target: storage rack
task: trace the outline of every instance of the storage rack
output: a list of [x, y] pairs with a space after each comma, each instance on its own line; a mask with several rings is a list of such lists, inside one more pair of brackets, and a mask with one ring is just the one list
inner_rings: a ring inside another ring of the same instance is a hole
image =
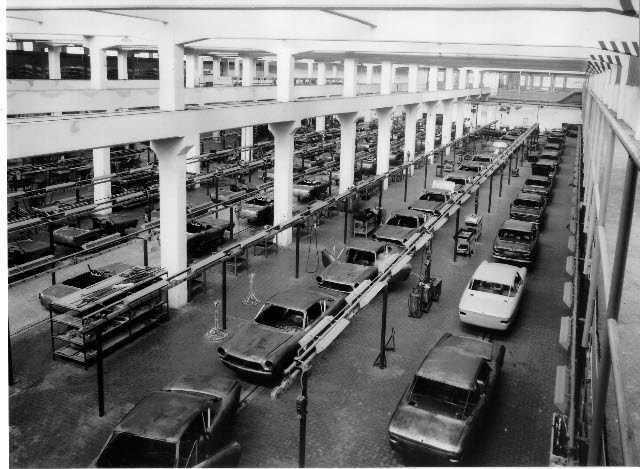
[[[50, 308], [50, 321], [52, 352], [53, 359], [60, 357], [86, 366], [97, 356], [97, 341], [100, 334], [102, 350], [106, 352], [156, 324], [168, 313], [167, 291], [168, 283], [160, 278], [167, 273], [164, 269], [135, 267], [120, 274], [52, 302]], [[58, 315], [55, 311], [64, 311]]]

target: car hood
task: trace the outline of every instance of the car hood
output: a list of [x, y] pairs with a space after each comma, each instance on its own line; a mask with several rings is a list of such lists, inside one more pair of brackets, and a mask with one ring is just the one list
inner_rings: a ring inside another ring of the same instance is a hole
[[530, 251], [531, 246], [530, 244], [518, 243], [516, 242], [497, 239], [494, 244], [494, 247], [497, 248], [509, 251], [518, 252], [522, 252], [526, 253]]
[[531, 185], [525, 185], [523, 188], [523, 192], [529, 192], [541, 194], [546, 194], [550, 192], [550, 188], [546, 187]]
[[404, 240], [408, 239], [415, 233], [416, 229], [414, 228], [408, 228], [396, 226], [383, 225], [374, 234], [376, 238], [381, 240], [400, 243], [404, 244]]
[[472, 291], [466, 290], [462, 296], [459, 305], [459, 310], [467, 312], [479, 313], [501, 318], [506, 319], [513, 315], [513, 303], [516, 297], [508, 297], [491, 293], [476, 291]]
[[456, 419], [424, 410], [408, 405], [403, 405], [398, 408], [389, 425], [389, 432], [403, 438], [425, 445], [451, 453], [460, 453], [463, 441], [462, 436], [470, 422]]
[[511, 207], [511, 212], [517, 213], [532, 214], [537, 215], [541, 213], [543, 209], [539, 208], [526, 207], [516, 206], [515, 205]]
[[265, 326], [253, 322], [246, 325], [227, 342], [223, 347], [228, 354], [246, 360], [260, 362], [266, 358], [283, 344], [291, 339], [293, 334], [290, 332]]
[[415, 210], [426, 212], [433, 213], [437, 212], [444, 204], [441, 202], [424, 201], [418, 199], [410, 204], [409, 208]]
[[361, 283], [365, 279], [375, 276], [377, 272], [377, 267], [372, 267], [346, 263], [338, 261], [334, 261], [319, 274], [317, 278], [319, 282], [329, 282], [344, 285], [348, 285], [353, 286], [357, 283]]

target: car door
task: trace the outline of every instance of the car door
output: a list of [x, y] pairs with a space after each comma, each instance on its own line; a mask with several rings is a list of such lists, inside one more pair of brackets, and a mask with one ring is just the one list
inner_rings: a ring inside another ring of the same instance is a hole
[[192, 420], [180, 438], [178, 452], [178, 467], [193, 467], [199, 464], [210, 456], [213, 447], [210, 434], [206, 431], [207, 417], [206, 411], [197, 414]]

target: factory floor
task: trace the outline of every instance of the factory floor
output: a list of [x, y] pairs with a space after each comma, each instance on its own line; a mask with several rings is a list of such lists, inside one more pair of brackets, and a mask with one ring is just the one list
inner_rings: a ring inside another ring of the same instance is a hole
[[[494, 178], [492, 210], [488, 214], [489, 180], [481, 187], [479, 213], [484, 215], [483, 235], [472, 257], [452, 258], [455, 221], [450, 221], [438, 231], [433, 241], [432, 275], [443, 278], [441, 299], [420, 319], [408, 317], [407, 300], [416, 277], [390, 290], [386, 337], [395, 334], [395, 350], [387, 355], [387, 369], [372, 366], [379, 352], [381, 297], [375, 299], [355, 316], [346, 330], [320, 355], [314, 359], [309, 384], [306, 461], [309, 467], [429, 466], [437, 463], [429, 459], [407, 460], [390, 449], [387, 439], [387, 423], [400, 397], [427, 352], [445, 332], [491, 337], [507, 349], [500, 387], [485, 427], [465, 465], [500, 466], [541, 466], [548, 465], [556, 367], [568, 363], [569, 355], [558, 343], [560, 319], [571, 312], [563, 301], [564, 283], [571, 280], [565, 270], [571, 206], [571, 182], [575, 153], [575, 139], [569, 138], [541, 235], [538, 258], [530, 274], [519, 317], [507, 333], [490, 333], [460, 324], [456, 308], [466, 284], [480, 262], [491, 259], [493, 238], [509, 212], [509, 205], [519, 192], [531, 168], [527, 162], [509, 186], [505, 172], [502, 194], [499, 198], [499, 177]], [[51, 284], [47, 275], [9, 290], [11, 331], [24, 330], [12, 337], [13, 366], [16, 382], [10, 389], [10, 466], [80, 467], [89, 465], [121, 418], [147, 393], [162, 388], [180, 374], [202, 373], [239, 379], [232, 371], [223, 366], [215, 349], [224, 342], [211, 343], [205, 335], [214, 325], [213, 302], [221, 298], [221, 266], [215, 266], [208, 276], [207, 291], [194, 297], [192, 303], [170, 313], [168, 320], [108, 355], [104, 362], [106, 415], [98, 417], [96, 366], [85, 369], [68, 361], [52, 360], [50, 335], [47, 312], [37, 303], [37, 293]], [[247, 306], [241, 301], [249, 295], [249, 273], [255, 273], [255, 294], [263, 302], [283, 285], [314, 286], [316, 272], [322, 269], [318, 253], [324, 248], [338, 252], [343, 248], [343, 216], [334, 216], [301, 240], [300, 279], [294, 280], [295, 245], [280, 248], [277, 254], [250, 256], [249, 268], [227, 276], [228, 300], [228, 331], [231, 336], [255, 316], [260, 306]], [[242, 380], [244, 401], [229, 435], [242, 445], [242, 467], [294, 467], [298, 463], [298, 421], [294, 401], [301, 389], [296, 382], [278, 399], [271, 400], [271, 388]], [[119, 260], [142, 262], [141, 243], [130, 245], [91, 261], [92, 268]], [[382, 200], [388, 212], [408, 205], [403, 202], [404, 182], [391, 183]], [[408, 184], [407, 203], [416, 199], [423, 187], [423, 169], [418, 169]], [[473, 196], [462, 206], [461, 217], [474, 211]], [[151, 246], [150, 265], [159, 263], [159, 248]], [[419, 252], [412, 262], [416, 274], [420, 270], [421, 256]], [[428, 171], [429, 187], [436, 169], [432, 164]], [[371, 208], [378, 203], [376, 196], [363, 204]], [[28, 321], [21, 314], [31, 314]]]

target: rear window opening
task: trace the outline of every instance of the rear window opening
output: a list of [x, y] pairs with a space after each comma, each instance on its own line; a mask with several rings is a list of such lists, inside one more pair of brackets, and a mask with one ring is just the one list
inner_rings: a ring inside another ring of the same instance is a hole
[[476, 291], [504, 296], [509, 297], [515, 297], [515, 291], [510, 286], [492, 282], [475, 279], [472, 279], [470, 286], [470, 290]]
[[525, 185], [527, 185], [539, 187], [543, 187], [545, 188], [550, 186], [550, 181], [543, 181], [535, 179], [528, 179], [525, 181]]
[[354, 249], [349, 249], [347, 252], [347, 257], [346, 259], [347, 263], [360, 265], [367, 266], [374, 266], [375, 264], [376, 257], [374, 253], [369, 251], [365, 251]]
[[427, 193], [420, 196], [419, 200], [433, 202], [446, 202], [446, 199], [444, 194], [431, 193]]
[[270, 305], [263, 310], [256, 319], [256, 323], [293, 332], [302, 330], [305, 326], [305, 315], [303, 312], [274, 305]]
[[524, 199], [516, 199], [513, 204], [513, 205], [517, 207], [530, 208], [541, 209], [542, 205], [539, 201]]
[[432, 411], [450, 417], [460, 420], [467, 420], [471, 415], [479, 399], [478, 393], [420, 377], [416, 377], [414, 381], [413, 388], [408, 400], [409, 405], [428, 411]]
[[419, 228], [420, 224], [419, 220], [415, 217], [411, 217], [399, 215], [394, 215], [388, 220], [386, 224], [390, 226], [395, 226], [409, 228]]
[[165, 467], [174, 467], [176, 452], [176, 446], [174, 443], [146, 438], [125, 433], [117, 433], [112, 438], [108, 445], [96, 463], [96, 467], [142, 468]]
[[528, 243], [533, 240], [533, 236], [531, 233], [514, 230], [505, 229], [501, 229], [498, 233], [499, 239], [507, 241]]

